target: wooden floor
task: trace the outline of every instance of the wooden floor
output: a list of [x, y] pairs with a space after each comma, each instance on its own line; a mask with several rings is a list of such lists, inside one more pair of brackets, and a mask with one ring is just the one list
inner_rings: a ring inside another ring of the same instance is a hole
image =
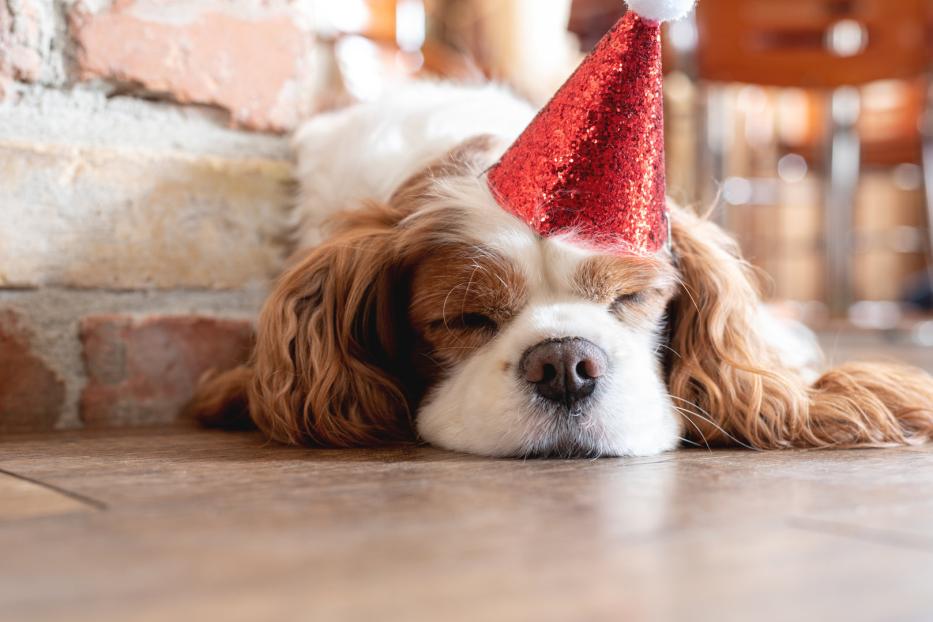
[[308, 451], [265, 445], [258, 436], [179, 429], [153, 429], [5, 438], [0, 445], [0, 620], [485, 620], [933, 620], [933, 447], [858, 451], [766, 453], [688, 450], [653, 458], [586, 461], [485, 460], [421, 447], [378, 451]]

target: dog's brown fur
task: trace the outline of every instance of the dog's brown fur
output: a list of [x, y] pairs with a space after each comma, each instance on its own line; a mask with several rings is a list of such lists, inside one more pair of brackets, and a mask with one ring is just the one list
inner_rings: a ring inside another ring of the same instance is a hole
[[672, 209], [674, 245], [683, 286], [672, 308], [672, 366], [668, 389], [684, 413], [697, 440], [725, 443], [739, 441], [756, 448], [769, 449], [792, 447], [843, 447], [927, 442], [933, 434], [933, 379], [923, 371], [905, 366], [873, 363], [850, 364], [829, 371], [810, 387], [795, 370], [786, 369], [755, 326], [760, 300], [753, 271], [741, 258], [736, 242], [713, 223], [680, 209]]

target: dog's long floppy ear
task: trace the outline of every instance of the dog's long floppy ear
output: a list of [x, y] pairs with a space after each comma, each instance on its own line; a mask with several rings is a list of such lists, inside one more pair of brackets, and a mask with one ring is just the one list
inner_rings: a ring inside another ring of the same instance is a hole
[[406, 341], [397, 334], [407, 326], [404, 316], [404, 292], [398, 291], [396, 257], [393, 243], [398, 215], [395, 209], [373, 204], [352, 212], [342, 224], [339, 232], [287, 270], [277, 282], [260, 315], [252, 378], [247, 387], [250, 413], [254, 422], [270, 437], [288, 443], [343, 447], [377, 445], [414, 438], [406, 381], [388, 370], [397, 369], [398, 349]]
[[338, 447], [379, 445], [415, 438], [412, 412], [425, 387], [411, 363], [413, 342], [408, 315], [410, 270], [438, 239], [445, 239], [459, 220], [456, 210], [423, 210], [423, 217], [415, 217], [423, 206], [436, 198], [432, 188], [435, 179], [469, 175], [472, 180], [483, 167], [477, 156], [489, 150], [491, 139], [481, 136], [465, 142], [405, 182], [390, 199], [389, 205], [371, 204], [343, 212], [334, 223], [334, 232], [324, 243], [311, 250], [279, 278], [260, 315], [255, 350], [250, 364], [224, 373], [205, 376], [185, 413], [211, 427], [243, 427], [252, 422], [274, 439], [289, 443]]
[[714, 223], [677, 208], [672, 210], [673, 247], [682, 280], [681, 291], [672, 304], [669, 389], [686, 422], [686, 431], [699, 442], [742, 443], [759, 448], [849, 446], [917, 443], [933, 438], [933, 378], [918, 369], [890, 364], [849, 364], [829, 371], [810, 386], [798, 370], [787, 367], [765, 337], [757, 281], [751, 267], [741, 259], [737, 244]]

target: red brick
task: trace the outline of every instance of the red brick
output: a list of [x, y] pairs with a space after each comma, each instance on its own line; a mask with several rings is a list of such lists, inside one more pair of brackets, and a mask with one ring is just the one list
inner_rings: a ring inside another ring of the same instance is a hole
[[18, 315], [9, 310], [0, 312], [0, 433], [19, 431], [43, 431], [53, 429], [60, 414], [65, 397], [65, 383], [32, 349], [33, 334]]
[[35, 81], [39, 79], [42, 70], [43, 62], [40, 50], [42, 43], [40, 9], [34, 0], [23, 0], [15, 5], [18, 12], [14, 16], [9, 2], [0, 2], [0, 77], [14, 78], [23, 81]]
[[174, 421], [180, 409], [192, 396], [197, 381], [202, 374], [210, 369], [225, 370], [246, 361], [252, 346], [253, 331], [249, 322], [196, 316], [160, 316], [138, 319], [125, 316], [96, 316], [83, 319], [81, 325], [83, 355], [88, 381], [80, 400], [81, 419], [89, 426], [112, 426], [163, 423]]
[[81, 2], [70, 13], [70, 29], [77, 46], [77, 61], [82, 79], [101, 78], [143, 87], [147, 91], [163, 94], [181, 103], [194, 103], [218, 106], [228, 111], [234, 124], [256, 129], [281, 131], [293, 128], [311, 99], [308, 92], [312, 36], [295, 10], [280, 2], [242, 6], [238, 12], [233, 2], [225, 10], [217, 5], [200, 5], [183, 0], [121, 0], [99, 13], [90, 12]]

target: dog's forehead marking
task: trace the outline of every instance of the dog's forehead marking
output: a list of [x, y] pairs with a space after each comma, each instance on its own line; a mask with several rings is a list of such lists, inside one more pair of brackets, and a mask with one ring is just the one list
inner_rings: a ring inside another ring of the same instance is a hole
[[514, 262], [526, 279], [530, 299], [563, 299], [578, 298], [573, 283], [581, 263], [595, 254], [591, 251], [578, 247], [560, 238], [541, 238], [527, 224], [499, 207], [489, 195], [485, 200], [477, 204], [477, 217], [470, 219], [470, 236]]
[[434, 189], [440, 205], [450, 205], [467, 212], [460, 231], [464, 236], [512, 261], [526, 280], [528, 299], [542, 301], [580, 301], [581, 297], [575, 283], [583, 262], [599, 254], [560, 237], [542, 238], [527, 224], [501, 207], [496, 201], [485, 182], [483, 176], [464, 175], [434, 180]]

